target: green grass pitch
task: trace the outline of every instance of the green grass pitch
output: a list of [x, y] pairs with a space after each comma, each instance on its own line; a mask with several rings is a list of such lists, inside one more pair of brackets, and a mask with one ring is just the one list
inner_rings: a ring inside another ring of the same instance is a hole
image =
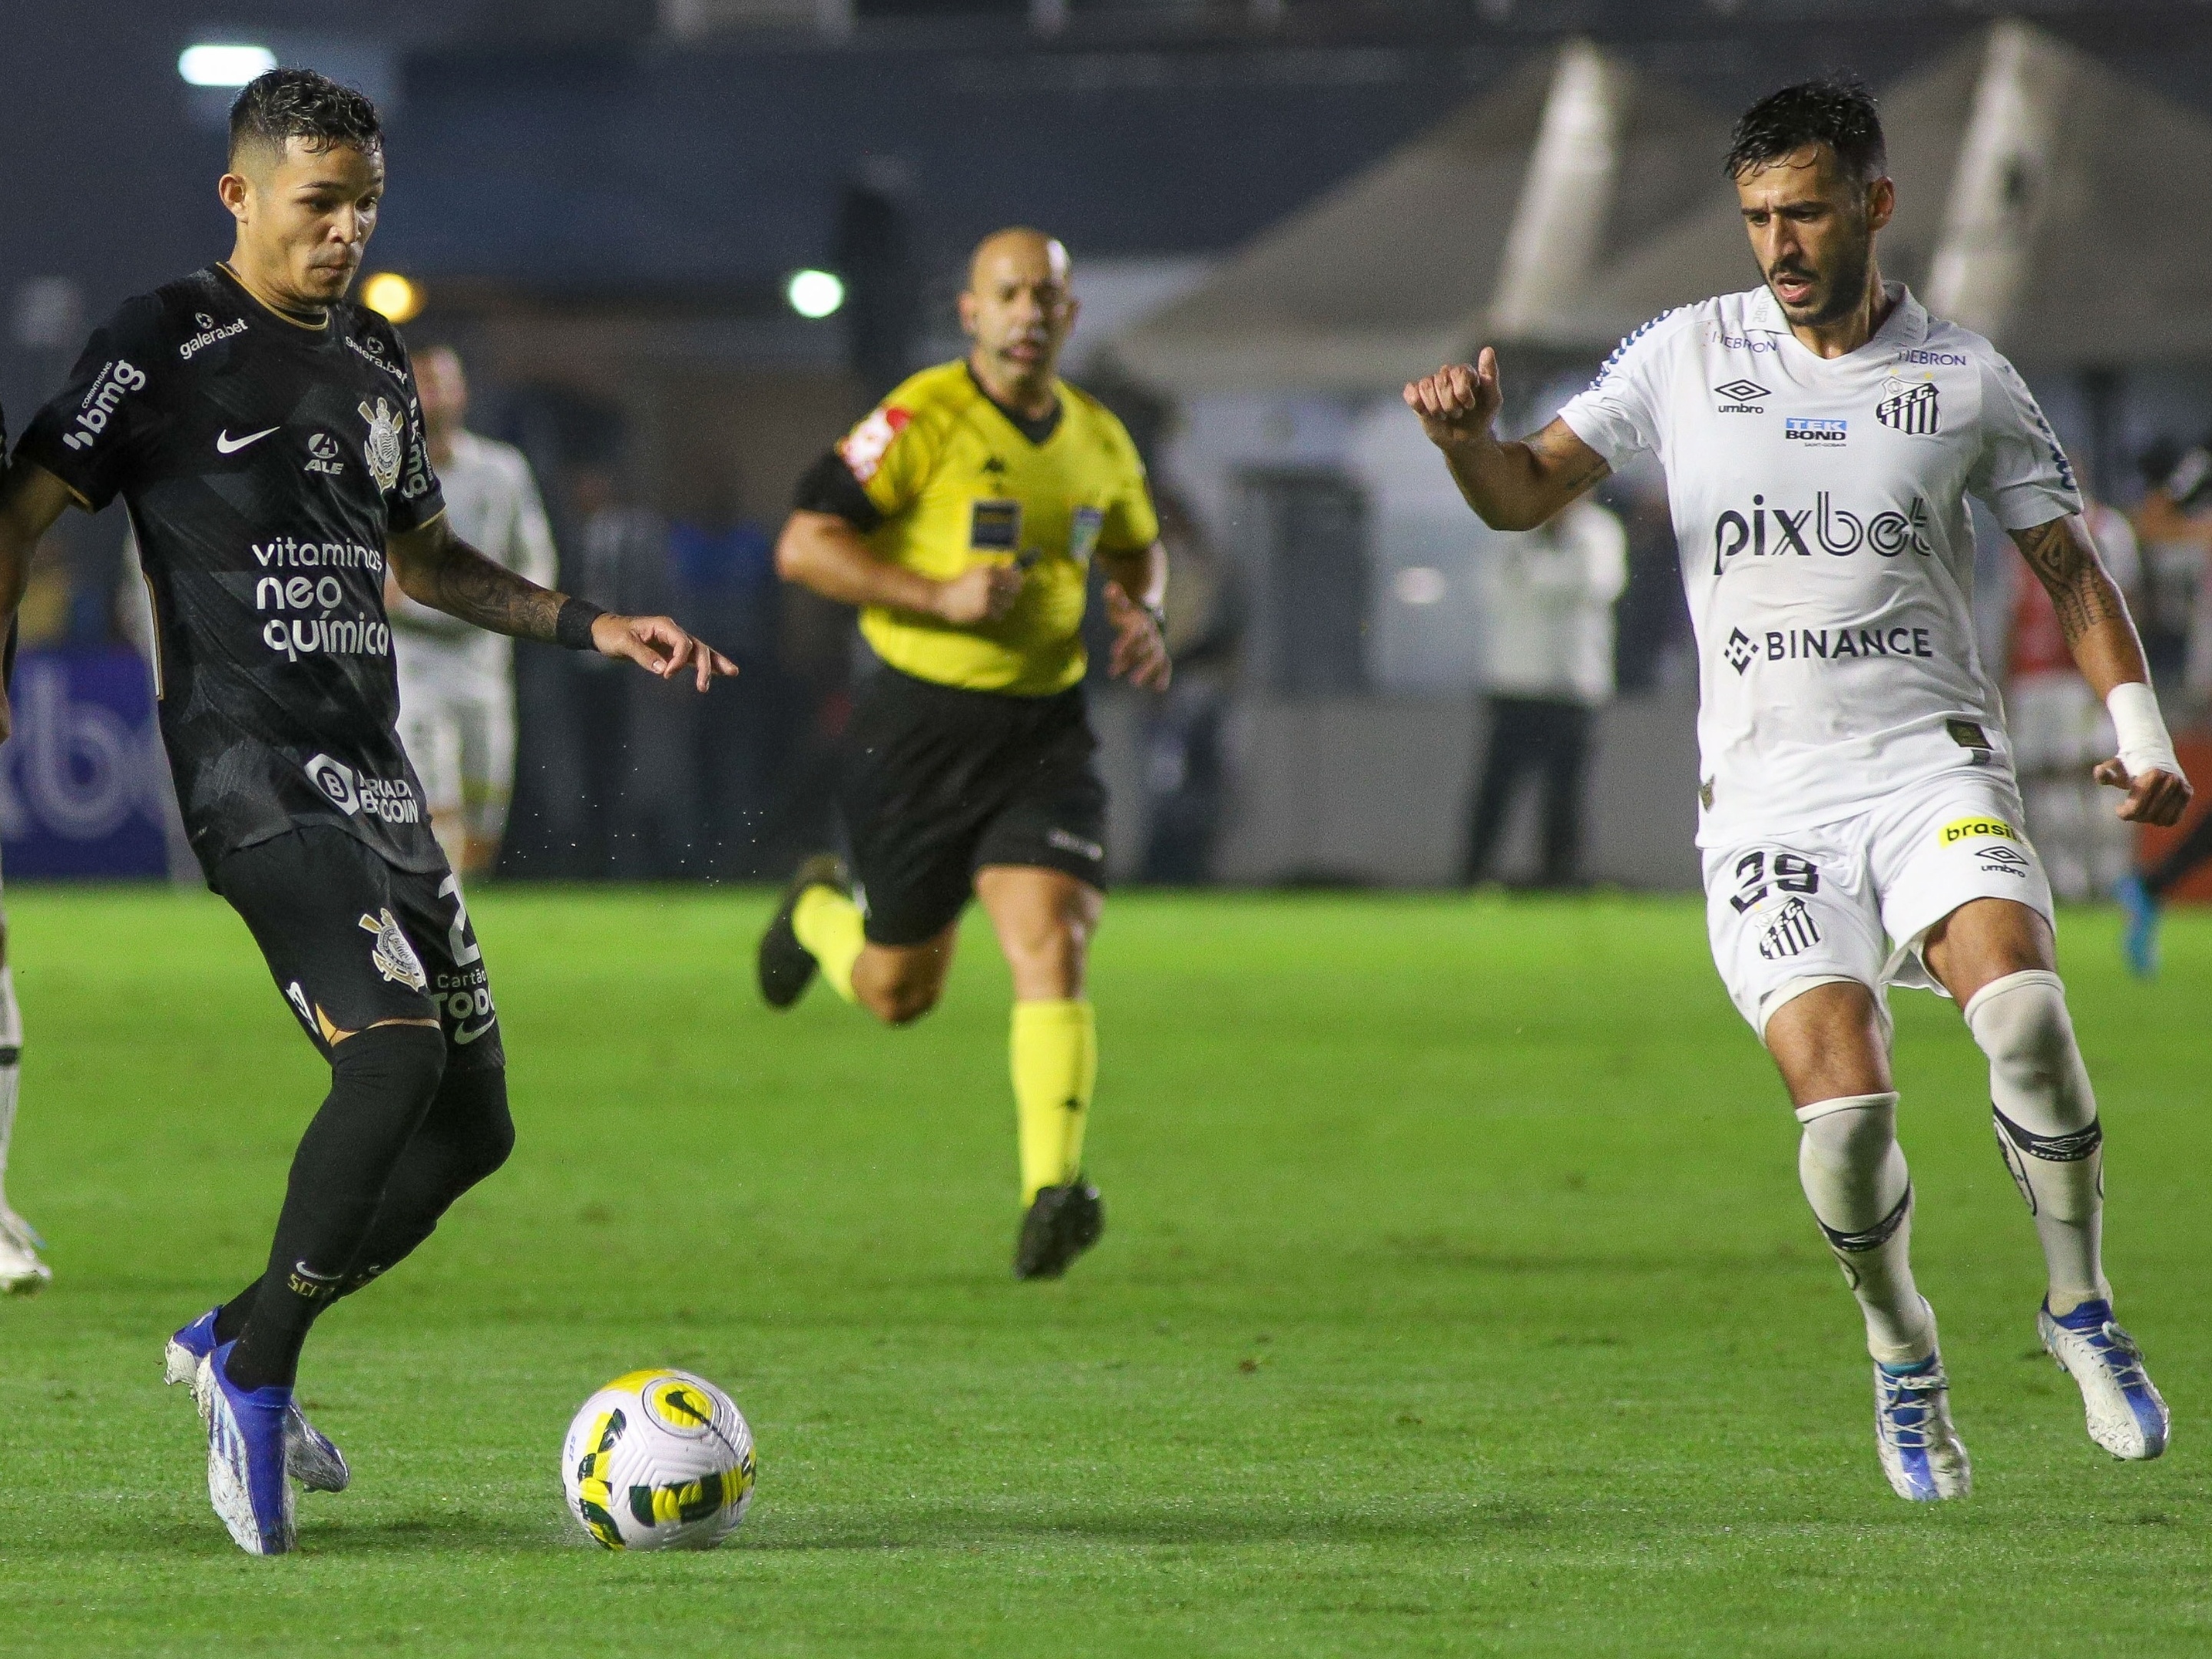
[[[2137, 988], [2118, 974], [2109, 915], [2069, 915], [2062, 950], [2109, 1132], [2112, 1271], [2177, 1416], [2174, 1450], [2157, 1465], [2115, 1465], [2087, 1442], [2072, 1385], [2032, 1351], [2040, 1273], [2031, 1228], [1991, 1143], [1982, 1066], [1948, 1005], [1899, 994], [1904, 1131], [1919, 1186], [1918, 1272], [1939, 1311], [1977, 1495], [1930, 1511], [1892, 1498], [1876, 1470], [1857, 1317], [1796, 1189], [1793, 1122], [1764, 1059], [1717, 987], [1694, 904], [1334, 896], [1120, 896], [1097, 951], [1103, 1068], [1090, 1159], [1110, 1209], [1105, 1242], [1060, 1285], [1016, 1285], [1003, 968], [976, 927], [944, 1008], [915, 1030], [880, 1031], [818, 990], [791, 1016], [769, 1016], [750, 988], [762, 894], [488, 890], [477, 908], [510, 1047], [520, 1149], [403, 1270], [327, 1317], [309, 1348], [302, 1394], [355, 1463], [351, 1492], [302, 1499], [300, 1554], [267, 1562], [235, 1553], [204, 1500], [204, 1444], [188, 1401], [157, 1382], [163, 1335], [255, 1271], [320, 1069], [229, 911], [204, 895], [18, 890], [9, 899], [29, 1047], [11, 1194], [52, 1238], [53, 1289], [0, 1309], [0, 1651], [57, 1655], [1415, 1656], [2199, 1654], [2212, 1650], [2212, 1340], [2206, 1053], [2212, 921], [2177, 921], [2163, 981]], [[732, 1389], [759, 1437], [758, 1504], [729, 1547], [708, 1556], [611, 1557], [578, 1541], [557, 1501], [556, 1448], [571, 1410], [607, 1377], [654, 1362], [690, 1365]]]

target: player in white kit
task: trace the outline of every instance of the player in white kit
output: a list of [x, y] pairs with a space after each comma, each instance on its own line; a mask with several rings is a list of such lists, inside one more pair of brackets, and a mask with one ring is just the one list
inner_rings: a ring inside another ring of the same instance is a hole
[[[400, 695], [399, 734], [423, 784], [435, 836], [464, 879], [487, 873], [496, 860], [512, 794], [515, 749], [513, 642], [416, 603], [394, 586], [386, 592]], [[428, 445], [456, 533], [483, 554], [543, 586], [556, 581], [556, 555], [544, 511], [527, 461], [520, 450], [466, 430], [467, 385], [459, 356], [448, 348], [433, 345], [412, 358]]]
[[2112, 714], [2120, 755], [2095, 769], [2127, 820], [2170, 824], [2189, 799], [2124, 603], [2101, 567], [2066, 457], [2023, 383], [1987, 341], [1935, 317], [1879, 270], [1875, 244], [1895, 204], [1873, 99], [1840, 78], [1786, 88], [1742, 117], [1728, 160], [1764, 285], [1667, 313], [1626, 339], [1589, 388], [1526, 442], [1500, 443], [1491, 430], [1500, 401], [1494, 353], [1409, 385], [1405, 393], [1476, 513], [1498, 530], [1535, 526], [1644, 450], [1664, 465], [1700, 660], [1700, 825], [1711, 949], [1730, 996], [1773, 1054], [1802, 1123], [1799, 1170], [1808, 1198], [1864, 1315], [1875, 1368], [1878, 1453], [1893, 1490], [1915, 1501], [1964, 1496], [1970, 1463], [1951, 1419], [1935, 1320], [1908, 1266], [1912, 1188], [1895, 1136], [1886, 988], [1916, 986], [1954, 997], [1989, 1062], [1998, 1146], [2033, 1217], [2050, 1275], [2039, 1340], [2081, 1389], [2090, 1436], [2118, 1458], [2154, 1458], [2166, 1446], [2168, 1413], [2113, 1310], [2100, 1259], [2101, 1128], [2056, 969], [2051, 890], [2022, 820], [2008, 738], [1974, 642], [1969, 494], [1987, 503], [2051, 595], [2077, 665]]

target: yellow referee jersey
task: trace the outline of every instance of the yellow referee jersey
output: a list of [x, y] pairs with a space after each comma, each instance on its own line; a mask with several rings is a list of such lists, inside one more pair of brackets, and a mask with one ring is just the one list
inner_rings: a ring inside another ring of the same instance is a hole
[[984, 393], [964, 360], [922, 370], [902, 384], [839, 444], [838, 453], [884, 520], [868, 537], [874, 551], [890, 562], [936, 580], [950, 580], [983, 561], [1022, 563], [1028, 575], [1016, 604], [1001, 619], [963, 627], [882, 606], [864, 609], [860, 629], [885, 663], [915, 677], [956, 688], [1029, 696], [1053, 695], [1080, 680], [1087, 665], [1079, 632], [1092, 554], [1145, 550], [1159, 533], [1141, 461], [1124, 427], [1102, 404], [1063, 381], [1055, 383], [1060, 412], [1049, 434], [1036, 442]]

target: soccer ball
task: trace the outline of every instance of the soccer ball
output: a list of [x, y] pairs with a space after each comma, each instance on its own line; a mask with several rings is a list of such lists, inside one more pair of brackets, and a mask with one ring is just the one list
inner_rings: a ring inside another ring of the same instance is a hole
[[562, 1472], [568, 1508], [591, 1537], [611, 1551], [713, 1548], [740, 1523], [752, 1499], [756, 1459], [750, 1430], [733, 1401], [718, 1387], [690, 1373], [671, 1370], [642, 1370], [617, 1377], [590, 1397], [575, 1415], [563, 1443]]

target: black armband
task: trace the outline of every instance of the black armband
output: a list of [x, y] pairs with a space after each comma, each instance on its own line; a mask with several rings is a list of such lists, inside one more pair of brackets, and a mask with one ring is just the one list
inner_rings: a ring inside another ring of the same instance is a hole
[[597, 619], [606, 613], [603, 609], [579, 598], [565, 597], [556, 619], [555, 642], [569, 650], [587, 651], [596, 649], [592, 628]]
[[799, 510], [823, 513], [840, 517], [864, 535], [873, 531], [884, 522], [884, 515], [839, 453], [834, 449], [825, 452], [801, 477], [794, 493], [794, 507]]

